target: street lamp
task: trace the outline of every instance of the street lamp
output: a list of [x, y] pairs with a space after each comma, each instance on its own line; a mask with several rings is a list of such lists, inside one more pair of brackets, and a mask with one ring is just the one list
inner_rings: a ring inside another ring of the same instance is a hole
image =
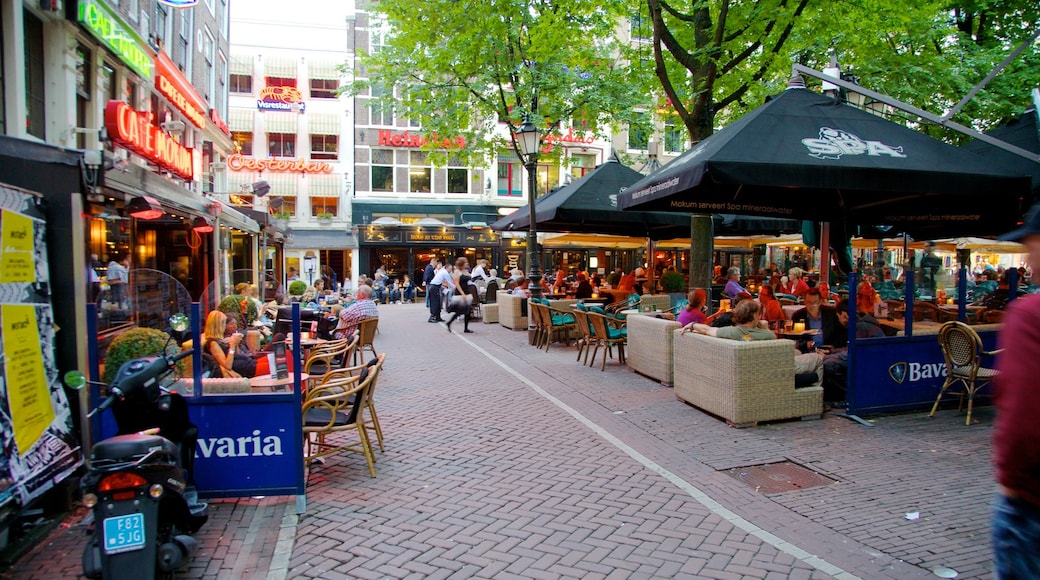
[[525, 166], [528, 172], [529, 189], [528, 204], [530, 225], [527, 240], [529, 291], [531, 298], [541, 298], [542, 294], [540, 283], [542, 275], [537, 246], [537, 228], [535, 211], [536, 191], [536, 173], [540, 136], [537, 128], [530, 120], [530, 116], [525, 116], [524, 122], [517, 132], [519, 148], [524, 157]]

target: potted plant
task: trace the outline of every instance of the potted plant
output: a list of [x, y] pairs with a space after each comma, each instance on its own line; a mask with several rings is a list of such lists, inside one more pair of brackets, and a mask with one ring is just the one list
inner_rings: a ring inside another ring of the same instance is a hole
[[672, 270], [667, 270], [662, 273], [660, 281], [662, 290], [670, 296], [670, 304], [673, 308], [678, 301], [686, 297], [686, 281], [684, 276], [680, 272]]
[[320, 224], [326, 225], [331, 224], [335, 214], [324, 212], [315, 215]]
[[290, 283], [288, 288], [288, 292], [290, 296], [298, 297], [303, 295], [306, 290], [307, 285], [304, 281], [300, 280], [295, 280]]
[[283, 228], [286, 226], [289, 220], [292, 216], [291, 212], [284, 211], [282, 212], [277, 212], [270, 215], [275, 224]]
[[155, 356], [163, 353], [165, 348], [166, 354], [176, 354], [179, 350], [179, 345], [170, 340], [170, 336], [162, 331], [150, 328], [134, 328], [121, 334], [113, 339], [107, 351], [104, 363], [103, 381], [108, 384], [113, 381], [117, 372], [123, 363], [136, 358], [148, 356]]
[[229, 317], [235, 317], [238, 322], [239, 328], [245, 329], [253, 323], [258, 317], [258, 311], [255, 303], [251, 300], [241, 295], [233, 294], [224, 297], [218, 305], [217, 309], [224, 313]]

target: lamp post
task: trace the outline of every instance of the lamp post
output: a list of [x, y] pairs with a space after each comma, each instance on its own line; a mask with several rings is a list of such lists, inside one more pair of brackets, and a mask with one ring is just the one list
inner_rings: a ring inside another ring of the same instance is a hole
[[530, 224], [527, 239], [529, 293], [531, 298], [541, 298], [542, 294], [540, 283], [542, 275], [537, 246], [537, 228], [535, 212], [536, 190], [536, 170], [540, 136], [538, 130], [530, 120], [530, 116], [525, 116], [524, 122], [517, 133], [519, 147], [524, 157], [524, 163], [528, 173], [528, 204]]

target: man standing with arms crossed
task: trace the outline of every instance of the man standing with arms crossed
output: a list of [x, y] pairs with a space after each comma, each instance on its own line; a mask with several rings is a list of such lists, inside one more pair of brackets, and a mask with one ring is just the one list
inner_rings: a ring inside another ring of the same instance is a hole
[[[1040, 408], [1040, 296], [1026, 296], [1010, 304], [1004, 317], [1005, 325], [998, 335], [998, 343], [1003, 350], [997, 359], [998, 376], [993, 380], [996, 412], [993, 435], [993, 456], [998, 492], [993, 511], [992, 540], [997, 580], [1040, 578], [1040, 423], [1037, 419]], [[1040, 204], [1033, 206], [1027, 214], [1021, 227], [999, 238], [1003, 240], [1020, 241], [1027, 248], [1029, 265], [1034, 272], [1040, 271]]]
[[442, 296], [445, 290], [454, 290], [454, 285], [451, 274], [438, 262], [435, 271], [434, 275], [427, 287], [427, 292], [430, 302], [430, 317], [427, 321], [432, 323], [445, 322], [441, 316], [442, 306]]

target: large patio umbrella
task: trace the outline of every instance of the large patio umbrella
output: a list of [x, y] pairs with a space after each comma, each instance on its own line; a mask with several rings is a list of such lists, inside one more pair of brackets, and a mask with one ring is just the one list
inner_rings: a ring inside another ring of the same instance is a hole
[[1035, 197], [1040, 195], [1040, 126], [1039, 112], [1033, 107], [1017, 118], [986, 133], [1034, 154], [1039, 158], [1032, 161], [999, 148], [980, 140], [974, 140], [966, 144], [963, 148], [984, 157], [989, 163], [996, 163], [1002, 170], [1021, 172], [1032, 176], [1031, 186]]
[[1029, 179], [1020, 172], [997, 169], [976, 155], [804, 88], [790, 88], [693, 147], [663, 168], [629, 187], [617, 200], [623, 210], [699, 213], [722, 211], [742, 214], [863, 225], [893, 226], [893, 233], [906, 232], [920, 239], [998, 233], [1010, 230], [1030, 203]]
[[[593, 233], [614, 235], [648, 237], [653, 240], [690, 237], [690, 217], [666, 211], [621, 211], [616, 204], [619, 193], [645, 176], [625, 166], [613, 157], [579, 179], [536, 200], [535, 213], [539, 231], [569, 233]], [[751, 218], [745, 216], [714, 214], [713, 222], [716, 235], [780, 234], [800, 231], [801, 222], [796, 220]], [[500, 231], [524, 231], [530, 228], [530, 210], [525, 206], [491, 224], [492, 229]]]

